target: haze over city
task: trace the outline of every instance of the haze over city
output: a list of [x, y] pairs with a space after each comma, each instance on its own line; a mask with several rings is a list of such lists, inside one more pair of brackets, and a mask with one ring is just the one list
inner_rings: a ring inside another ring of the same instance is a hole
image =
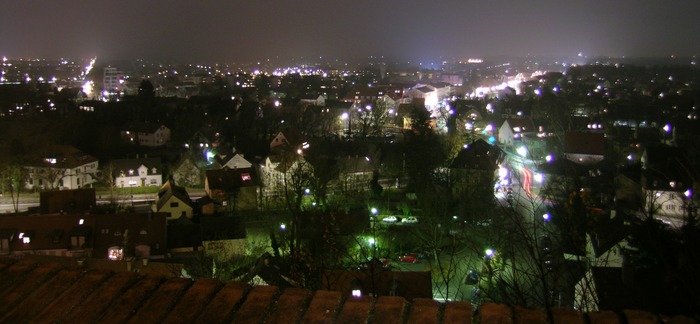
[[17, 58], [97, 57], [108, 60], [141, 58], [155, 60], [223, 62], [250, 61], [281, 57], [334, 57], [350, 59], [379, 56], [410, 60], [432, 60], [497, 55], [523, 56], [528, 55], [574, 56], [580, 53], [590, 56], [669, 56], [688, 57], [700, 53], [700, 27], [694, 16], [700, 9], [700, 2], [684, 1], [506, 1], [438, 1], [431, 2], [372, 1], [185, 1], [181, 0], [161, 1], [12, 1], [4, 1], [0, 15], [0, 55]]

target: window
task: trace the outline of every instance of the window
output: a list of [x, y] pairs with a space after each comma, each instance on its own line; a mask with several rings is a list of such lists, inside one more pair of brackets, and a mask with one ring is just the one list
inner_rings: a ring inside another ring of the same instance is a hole
[[111, 260], [123, 260], [123, 248], [119, 247], [110, 247], [108, 250], [108, 259]]
[[177, 202], [171, 202], [170, 205], [171, 208], [175, 208], [179, 207], [179, 203]]
[[83, 247], [85, 243], [85, 236], [72, 236], [71, 239], [71, 247], [76, 248], [83, 248]]
[[157, 185], [157, 180], [155, 179], [150, 179], [150, 184], [155, 185]]
[[675, 205], [669, 204], [670, 205], [666, 205], [666, 209], [671, 211], [675, 210]]
[[249, 173], [242, 173], [241, 176], [241, 180], [244, 181], [250, 181], [251, 179], [251, 177]]

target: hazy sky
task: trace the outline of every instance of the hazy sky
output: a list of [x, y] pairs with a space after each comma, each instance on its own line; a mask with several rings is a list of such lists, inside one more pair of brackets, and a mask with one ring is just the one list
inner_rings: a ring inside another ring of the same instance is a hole
[[0, 4], [0, 55], [30, 58], [85, 58], [93, 56], [107, 59], [138, 58], [195, 61], [215, 61], [226, 62], [261, 59], [272, 57], [311, 56], [354, 58], [379, 55], [410, 59], [427, 59], [497, 55], [574, 55], [580, 51], [588, 55], [637, 56], [688, 56], [700, 54], [700, 0], [606, 0], [483, 0], [479, 1], [463, 0], [400, 1], [396, 0], [166, 0], [3, 0]]

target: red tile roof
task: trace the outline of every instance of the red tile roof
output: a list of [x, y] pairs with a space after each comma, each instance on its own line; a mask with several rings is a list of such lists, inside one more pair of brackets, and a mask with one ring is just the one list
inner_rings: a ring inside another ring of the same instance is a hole
[[[454, 302], [440, 303], [430, 299], [416, 299], [411, 303], [400, 297], [382, 296], [376, 299], [366, 296], [359, 298], [344, 296], [338, 291], [319, 290], [315, 292], [297, 288], [280, 289], [272, 286], [253, 287], [237, 282], [222, 283], [212, 279], [193, 280], [180, 278], [166, 278], [150, 275], [142, 276], [132, 272], [116, 272], [64, 266], [53, 263], [40, 264], [32, 259], [0, 258], [0, 322], [44, 323], [49, 322], [80, 323], [221, 323], [225, 322], [310, 323], [472, 323], [540, 323], [547, 322], [545, 313], [541, 310], [495, 304], [482, 304], [476, 314], [472, 312], [472, 305], [467, 302]], [[694, 319], [684, 316], [665, 318], [645, 311], [627, 310], [620, 312], [604, 311], [589, 313], [581, 313], [573, 309], [553, 308], [551, 312], [554, 323], [653, 323], [666, 322], [693, 323]]]

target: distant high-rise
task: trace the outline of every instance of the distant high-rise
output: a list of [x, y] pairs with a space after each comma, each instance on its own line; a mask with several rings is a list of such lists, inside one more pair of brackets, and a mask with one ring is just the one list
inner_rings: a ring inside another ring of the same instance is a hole
[[103, 90], [111, 92], [118, 92], [122, 91], [123, 87], [124, 79], [124, 74], [116, 68], [112, 67], [107, 67], [104, 69], [103, 82]]

